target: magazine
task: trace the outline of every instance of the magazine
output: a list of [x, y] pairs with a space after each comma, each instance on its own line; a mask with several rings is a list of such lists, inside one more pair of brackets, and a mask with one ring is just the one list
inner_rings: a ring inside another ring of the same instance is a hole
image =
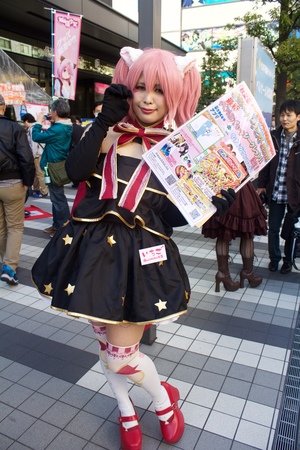
[[258, 173], [275, 155], [275, 151], [268, 127], [260, 109], [246, 83], [242, 82], [238, 85], [173, 132], [142, 156], [166, 189], [169, 196], [179, 209], [190, 225], [200, 227], [215, 213], [216, 209], [211, 202], [212, 195], [220, 195], [221, 189], [233, 188], [236, 192], [246, 183], [255, 177]]

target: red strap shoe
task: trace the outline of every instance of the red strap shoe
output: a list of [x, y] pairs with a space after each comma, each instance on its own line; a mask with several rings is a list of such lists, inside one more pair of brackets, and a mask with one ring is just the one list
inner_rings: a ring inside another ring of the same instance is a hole
[[180, 397], [178, 389], [165, 382], [161, 382], [161, 384], [166, 390], [170, 400], [171, 406], [161, 411], [156, 411], [156, 416], [161, 416], [173, 411], [173, 415], [166, 422], [160, 421], [160, 425], [163, 438], [166, 442], [171, 443], [175, 443], [179, 441], [183, 434], [184, 430], [184, 418], [182, 413], [178, 406], [178, 401]]
[[124, 422], [138, 421], [138, 417], [136, 413], [135, 415], [131, 416], [119, 417], [120, 428], [121, 446], [121, 450], [142, 450], [142, 435], [141, 430], [139, 424], [130, 428], [126, 429], [122, 424]]

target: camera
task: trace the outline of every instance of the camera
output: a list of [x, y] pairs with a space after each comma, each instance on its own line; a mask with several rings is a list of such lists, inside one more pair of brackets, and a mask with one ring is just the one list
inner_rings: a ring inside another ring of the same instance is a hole
[[266, 192], [262, 192], [259, 196], [263, 204], [266, 204], [267, 202], [267, 197], [265, 193]]
[[51, 119], [51, 115], [49, 114], [47, 114], [43, 116], [44, 120], [50, 120]]

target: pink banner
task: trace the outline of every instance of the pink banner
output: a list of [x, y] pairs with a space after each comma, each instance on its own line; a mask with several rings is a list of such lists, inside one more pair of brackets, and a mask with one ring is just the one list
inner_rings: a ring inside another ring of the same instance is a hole
[[54, 86], [54, 96], [74, 100], [75, 98], [77, 77], [80, 40], [81, 26], [81, 16], [55, 11], [53, 15], [54, 19], [54, 76], [53, 80]]

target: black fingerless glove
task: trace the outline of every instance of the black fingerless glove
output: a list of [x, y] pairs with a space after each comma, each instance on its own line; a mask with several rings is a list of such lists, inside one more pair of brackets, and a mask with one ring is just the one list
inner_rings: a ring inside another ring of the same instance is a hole
[[132, 97], [132, 94], [130, 90], [128, 90], [126, 86], [121, 84], [111, 84], [111, 86], [106, 89], [104, 96], [102, 110], [97, 117], [96, 122], [98, 119], [103, 121], [108, 128], [114, 125], [124, 118], [127, 114], [130, 106], [127, 99]]
[[218, 217], [223, 215], [228, 211], [235, 200], [236, 199], [236, 195], [235, 191], [231, 188], [227, 189], [229, 190], [223, 190], [223, 188], [220, 192], [223, 197], [222, 198], [215, 196], [212, 197], [212, 202], [213, 204], [217, 209], [215, 216]]

